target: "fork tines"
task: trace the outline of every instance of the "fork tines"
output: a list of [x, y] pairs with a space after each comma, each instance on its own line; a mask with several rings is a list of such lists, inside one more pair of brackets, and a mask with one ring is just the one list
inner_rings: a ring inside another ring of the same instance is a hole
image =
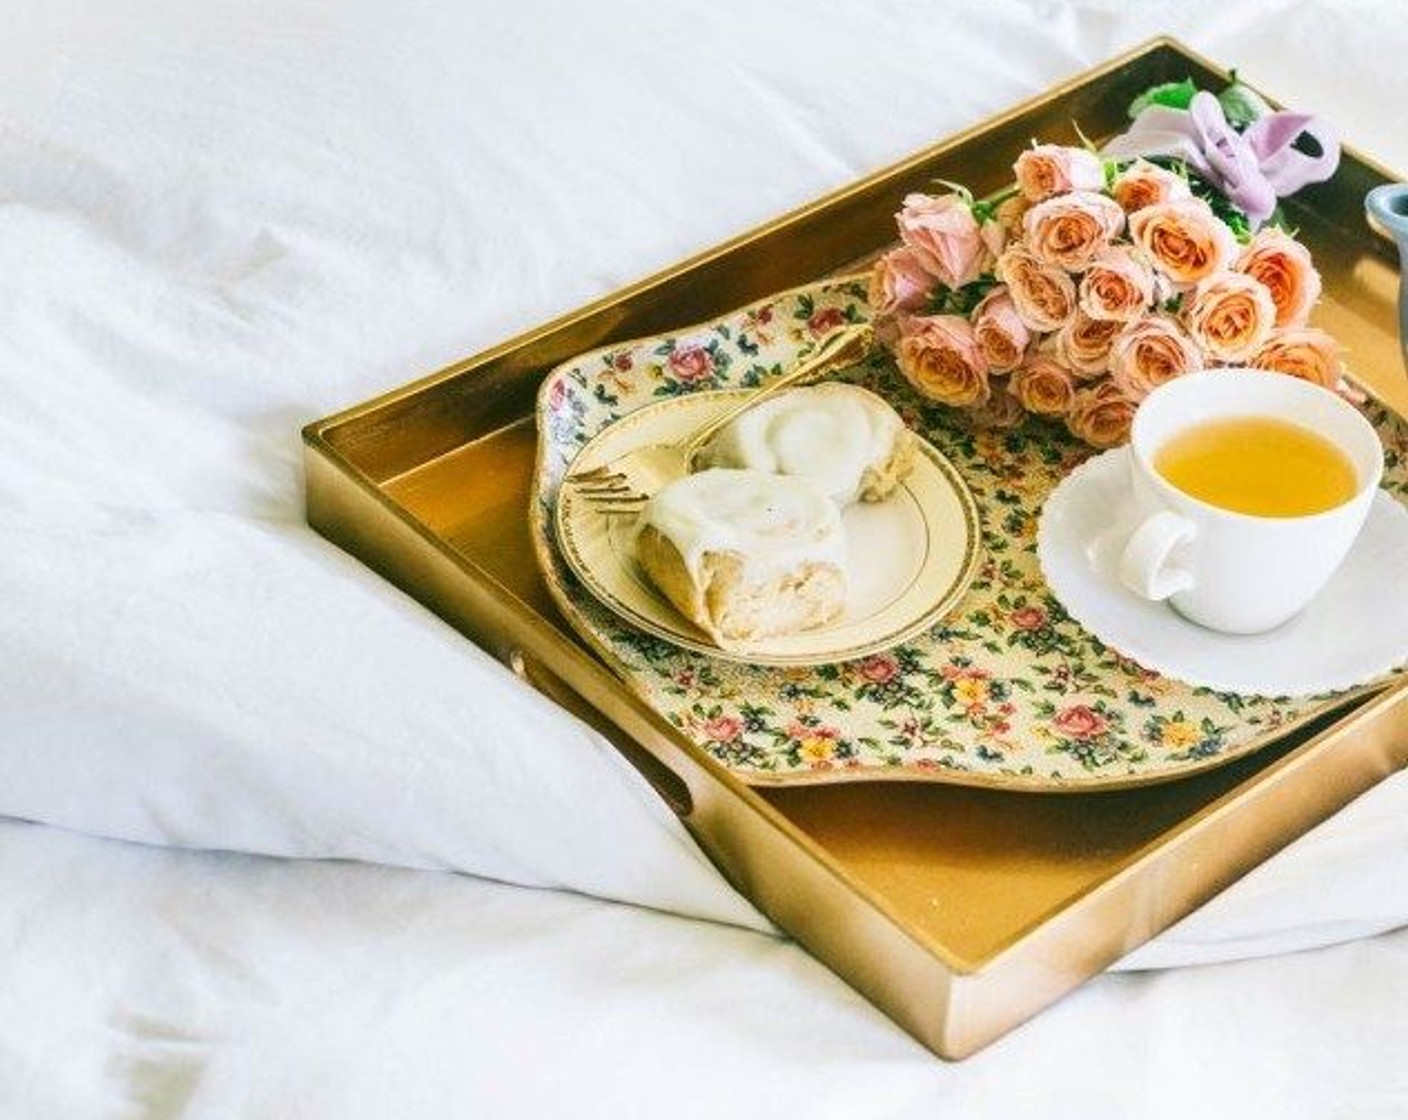
[[566, 480], [581, 497], [603, 513], [633, 513], [641, 510], [649, 499], [632, 486], [626, 476], [602, 466], [572, 475]]
[[574, 485], [579, 491], [595, 493], [616, 492], [627, 491], [631, 489], [629, 482], [625, 475], [620, 473], [597, 473], [602, 470], [599, 468], [595, 471], [569, 477], [568, 482]]

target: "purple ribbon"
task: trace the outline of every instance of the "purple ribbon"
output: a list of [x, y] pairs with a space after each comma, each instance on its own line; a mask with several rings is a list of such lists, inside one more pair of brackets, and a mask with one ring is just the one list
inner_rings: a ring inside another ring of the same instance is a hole
[[[1141, 113], [1126, 132], [1109, 143], [1102, 154], [1119, 159], [1158, 155], [1181, 159], [1246, 214], [1254, 230], [1272, 214], [1278, 198], [1287, 196], [1309, 184], [1330, 178], [1338, 167], [1340, 148], [1338, 133], [1326, 119], [1285, 110], [1262, 116], [1239, 133], [1229, 124], [1217, 97], [1202, 90], [1195, 95], [1187, 111], [1154, 104]], [[1309, 155], [1294, 146], [1302, 135], [1307, 133], [1319, 147], [1320, 155]]]

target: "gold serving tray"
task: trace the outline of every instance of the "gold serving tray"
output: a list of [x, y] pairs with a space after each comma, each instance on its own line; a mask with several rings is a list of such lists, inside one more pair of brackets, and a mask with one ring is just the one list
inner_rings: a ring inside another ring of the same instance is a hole
[[[584, 350], [694, 322], [853, 265], [891, 241], [896, 200], [938, 178], [965, 182], [981, 194], [1006, 183], [1015, 153], [1033, 138], [1074, 142], [1073, 120], [1090, 136], [1116, 132], [1131, 98], [1153, 83], [1189, 77], [1209, 86], [1227, 75], [1175, 42], [1162, 38], [795, 212], [475, 357], [304, 429], [309, 524], [414, 596], [617, 745], [676, 812], [732, 884], [927, 1047], [948, 1058], [970, 1055], [1199, 905], [1274, 852], [1408, 761], [1408, 687], [1398, 687], [1299, 730], [1265, 751], [1182, 781], [1124, 791], [1046, 796], [942, 785], [889, 783], [751, 789], [683, 738], [587, 651], [556, 612], [538, 572], [528, 532], [527, 505], [535, 451], [533, 394], [547, 369]], [[1408, 414], [1408, 392], [1396, 336], [1396, 268], [1391, 246], [1368, 230], [1361, 211], [1364, 192], [1393, 176], [1348, 150], [1336, 179], [1304, 192], [1289, 209], [1324, 276], [1327, 294], [1316, 320], [1347, 343], [1354, 372], [1395, 409]]]

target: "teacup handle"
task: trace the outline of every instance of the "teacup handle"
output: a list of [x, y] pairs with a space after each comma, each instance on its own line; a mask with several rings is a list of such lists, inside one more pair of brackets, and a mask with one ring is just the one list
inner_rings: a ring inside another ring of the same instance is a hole
[[1164, 510], [1150, 515], [1133, 532], [1125, 545], [1118, 562], [1117, 573], [1121, 583], [1136, 594], [1151, 601], [1161, 601], [1193, 587], [1194, 579], [1190, 570], [1170, 564], [1171, 555], [1176, 548], [1192, 541], [1196, 534], [1196, 526], [1188, 519], [1172, 511]]

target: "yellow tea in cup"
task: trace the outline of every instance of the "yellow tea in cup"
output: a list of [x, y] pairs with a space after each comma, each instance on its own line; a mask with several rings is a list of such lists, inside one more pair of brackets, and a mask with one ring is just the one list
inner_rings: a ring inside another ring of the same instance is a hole
[[1156, 452], [1153, 462], [1156, 471], [1176, 488], [1199, 500], [1230, 511], [1264, 517], [1298, 517], [1324, 512], [1348, 502], [1359, 490], [1358, 475], [1350, 458], [1333, 442], [1302, 425], [1275, 418], [1248, 416], [1225, 418], [1198, 423], [1170, 437]]

